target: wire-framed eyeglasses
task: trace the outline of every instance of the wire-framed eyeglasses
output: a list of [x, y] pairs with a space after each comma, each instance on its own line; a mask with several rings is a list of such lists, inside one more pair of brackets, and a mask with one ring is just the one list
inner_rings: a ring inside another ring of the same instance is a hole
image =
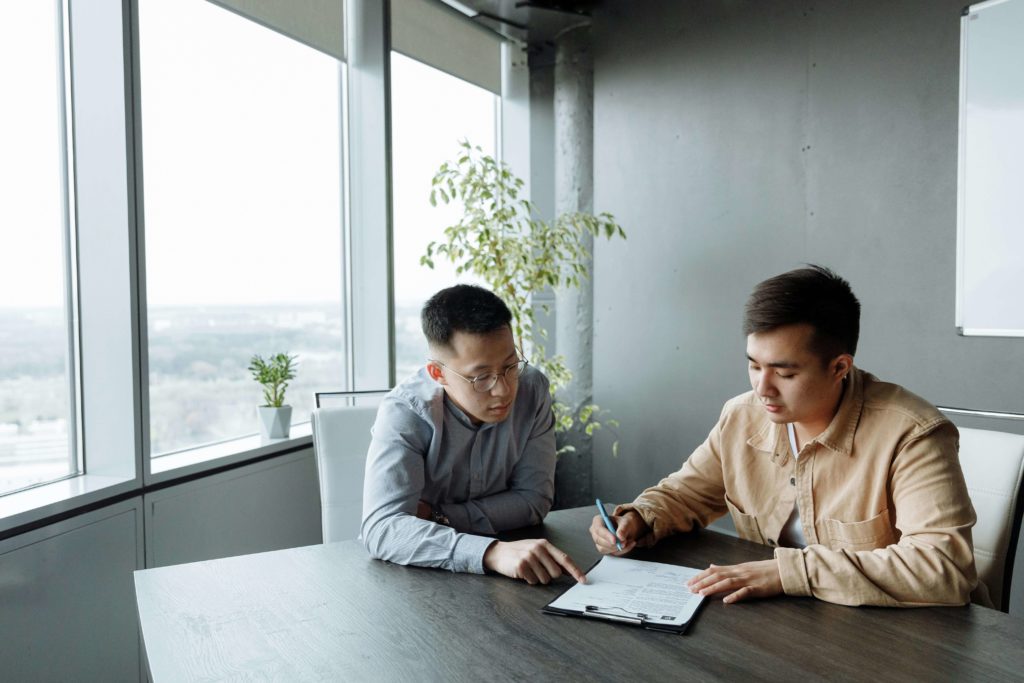
[[500, 377], [505, 379], [506, 384], [510, 386], [516, 382], [529, 363], [526, 359], [521, 359], [505, 368], [501, 373], [491, 373], [470, 377], [464, 376], [438, 360], [431, 359], [430, 361], [448, 370], [460, 378], [470, 383], [474, 391], [481, 393], [490, 392], [496, 385]]

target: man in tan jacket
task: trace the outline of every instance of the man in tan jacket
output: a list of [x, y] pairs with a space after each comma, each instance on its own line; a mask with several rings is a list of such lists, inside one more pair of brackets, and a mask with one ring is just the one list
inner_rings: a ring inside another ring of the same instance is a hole
[[710, 567], [689, 581], [691, 590], [706, 595], [722, 594], [726, 603], [781, 594], [815, 597], [838, 604], [908, 606], [964, 604], [977, 584], [971, 533], [976, 518], [958, 461], [958, 431], [934, 406], [897, 385], [886, 383], [853, 366], [858, 337], [860, 305], [847, 282], [827, 269], [811, 265], [759, 283], [747, 303], [744, 326], [752, 391], [728, 401], [710, 434], [677, 471], [614, 512], [615, 537], [596, 516], [589, 530], [600, 553], [620, 555], [674, 533], [702, 527], [729, 511], [741, 538], [776, 547], [773, 560]]

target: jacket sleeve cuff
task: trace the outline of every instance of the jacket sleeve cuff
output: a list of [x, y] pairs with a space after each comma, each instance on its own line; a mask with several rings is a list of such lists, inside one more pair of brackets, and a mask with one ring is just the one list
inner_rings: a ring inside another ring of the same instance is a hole
[[659, 528], [659, 520], [655, 511], [647, 507], [633, 503], [618, 505], [613, 511], [613, 516], [620, 516], [631, 511], [637, 513], [644, 520], [651, 532], [642, 539], [637, 539], [638, 541], [647, 539], [651, 542], [655, 542], [665, 535], [664, 530]]
[[468, 534], [459, 534], [453, 553], [452, 569], [456, 572], [484, 574], [483, 557], [490, 545], [496, 541], [492, 538]]
[[812, 596], [803, 553], [802, 549], [778, 547], [773, 552], [778, 565], [784, 593], [791, 596]]

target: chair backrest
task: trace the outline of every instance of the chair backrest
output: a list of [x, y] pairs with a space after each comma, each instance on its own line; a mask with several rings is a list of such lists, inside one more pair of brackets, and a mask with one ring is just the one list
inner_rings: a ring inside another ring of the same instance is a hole
[[365, 460], [371, 440], [371, 430], [377, 410], [375, 405], [316, 408], [312, 414], [312, 427], [321, 496], [323, 539], [324, 543], [358, 538], [362, 512], [362, 500]]
[[960, 460], [971, 499], [978, 517], [973, 533], [976, 565], [980, 579], [984, 582], [995, 605], [1007, 612], [1013, 558], [1020, 527], [1021, 507], [1018, 503], [1021, 491], [1021, 481], [1024, 470], [1024, 435], [969, 428], [960, 428]]

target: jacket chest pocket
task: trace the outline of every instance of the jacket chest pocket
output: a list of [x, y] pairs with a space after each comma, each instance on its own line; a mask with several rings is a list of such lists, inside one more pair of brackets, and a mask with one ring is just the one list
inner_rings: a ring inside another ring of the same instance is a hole
[[763, 544], [766, 544], [755, 516], [742, 512], [738, 506], [726, 495], [725, 500], [726, 504], [738, 533], [741, 538]]
[[833, 519], [824, 520], [829, 539], [829, 547], [834, 550], [848, 550], [855, 551], [882, 548], [897, 541], [896, 534], [892, 527], [889, 510], [887, 509], [878, 515], [865, 521], [857, 522], [844, 522]]

